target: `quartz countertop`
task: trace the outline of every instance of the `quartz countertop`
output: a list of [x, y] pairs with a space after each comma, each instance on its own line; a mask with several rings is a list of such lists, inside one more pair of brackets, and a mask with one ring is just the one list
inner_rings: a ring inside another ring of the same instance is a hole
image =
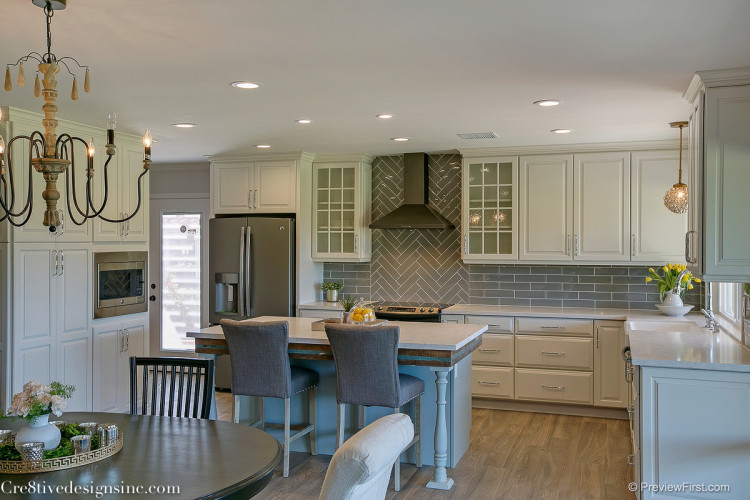
[[471, 304], [457, 304], [442, 310], [442, 314], [477, 315], [509, 316], [524, 317], [543, 317], [566, 318], [621, 321], [639, 319], [651, 319], [668, 318], [655, 309], [651, 310], [612, 309], [604, 308], [600, 309], [592, 308], [539, 307], [479, 305]]
[[[406, 349], [423, 349], [456, 351], [460, 349], [482, 335], [488, 329], [487, 325], [467, 324], [452, 324], [388, 321], [389, 325], [400, 326], [400, 337], [399, 348]], [[289, 343], [328, 344], [328, 340], [324, 331], [312, 331], [312, 323], [319, 320], [314, 318], [262, 316], [248, 321], [254, 322], [289, 321]], [[188, 332], [186, 336], [198, 339], [224, 339], [224, 335], [220, 326], [212, 326], [196, 332]]]

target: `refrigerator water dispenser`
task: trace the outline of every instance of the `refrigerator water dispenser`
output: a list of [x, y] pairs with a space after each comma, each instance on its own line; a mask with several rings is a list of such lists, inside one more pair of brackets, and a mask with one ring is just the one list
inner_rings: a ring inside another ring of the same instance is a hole
[[219, 314], [238, 314], [238, 302], [237, 297], [238, 291], [239, 277], [239, 273], [215, 273], [215, 312]]

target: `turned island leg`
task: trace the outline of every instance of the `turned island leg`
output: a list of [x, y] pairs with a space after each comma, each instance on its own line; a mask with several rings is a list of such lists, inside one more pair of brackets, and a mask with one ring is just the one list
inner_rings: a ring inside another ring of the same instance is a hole
[[432, 368], [436, 375], [436, 384], [437, 392], [436, 403], [437, 407], [435, 432], [434, 441], [434, 462], [435, 466], [433, 478], [426, 486], [428, 488], [444, 490], [449, 490], [454, 483], [453, 479], [448, 478], [446, 469], [448, 445], [448, 433], [446, 415], [446, 395], [448, 380], [447, 378], [452, 368]]

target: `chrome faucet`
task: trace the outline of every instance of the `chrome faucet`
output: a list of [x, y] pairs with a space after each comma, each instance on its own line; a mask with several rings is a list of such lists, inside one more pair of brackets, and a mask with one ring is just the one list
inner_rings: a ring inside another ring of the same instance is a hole
[[706, 321], [704, 328], [710, 328], [714, 333], [718, 333], [721, 327], [713, 312], [704, 308], [701, 311], [705, 317]]
[[671, 291], [679, 296], [681, 292], [683, 287], [682, 286], [682, 282], [685, 275], [690, 273], [691, 272], [687, 270], [683, 270], [677, 277], [677, 279], [675, 285]]

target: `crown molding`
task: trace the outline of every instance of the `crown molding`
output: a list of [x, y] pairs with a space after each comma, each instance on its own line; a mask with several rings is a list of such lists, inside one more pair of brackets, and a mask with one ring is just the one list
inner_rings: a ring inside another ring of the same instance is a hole
[[361, 154], [319, 154], [315, 155], [314, 163], [334, 163], [345, 162], [349, 163], [354, 162], [371, 164], [375, 157], [374, 155], [363, 153]]
[[[2, 121], [17, 122], [26, 122], [42, 130], [41, 121], [45, 116], [41, 113], [35, 112], [13, 107], [2, 107], [3, 114]], [[60, 130], [66, 127], [70, 127], [86, 129], [91, 132], [95, 131], [102, 132], [106, 131], [105, 127], [91, 125], [62, 118], [58, 116], [58, 135], [66, 131]], [[140, 142], [142, 137], [134, 134], [116, 131], [116, 137], [119, 136], [135, 141]]]
[[750, 84], [750, 67], [739, 67], [725, 69], [700, 71], [696, 72], [691, 81], [683, 96], [687, 100], [692, 103], [704, 88], [744, 85]]
[[463, 148], [458, 150], [464, 158], [472, 158], [502, 156], [518, 156], [532, 154], [548, 154], [596, 152], [631, 151], [654, 150], [679, 149], [679, 140], [661, 140], [657, 141], [644, 141], [597, 143], [566, 144], [554, 145], [519, 146], [483, 148]]
[[255, 153], [235, 154], [223, 155], [225, 154], [211, 155], [204, 155], [208, 160], [213, 163], [257, 161], [292, 160], [299, 160], [311, 162], [316, 158], [316, 154], [300, 151], [298, 152], [272, 153]]

